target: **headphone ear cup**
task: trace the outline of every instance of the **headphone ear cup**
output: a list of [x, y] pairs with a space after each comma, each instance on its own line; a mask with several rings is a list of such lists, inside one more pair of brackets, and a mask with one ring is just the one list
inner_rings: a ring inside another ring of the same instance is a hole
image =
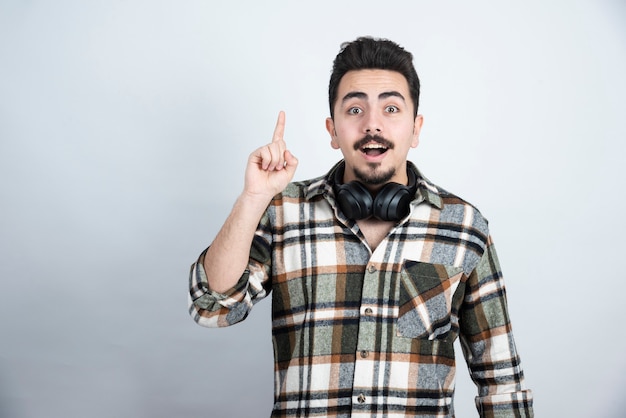
[[339, 185], [336, 192], [336, 200], [343, 213], [350, 219], [357, 220], [364, 219], [371, 216], [374, 202], [368, 190], [363, 185], [358, 182], [350, 182], [350, 183]]
[[406, 216], [410, 210], [410, 204], [412, 197], [410, 189], [397, 183], [389, 183], [382, 188], [377, 195], [374, 201], [373, 208], [373, 215], [379, 219], [386, 221], [398, 221]]

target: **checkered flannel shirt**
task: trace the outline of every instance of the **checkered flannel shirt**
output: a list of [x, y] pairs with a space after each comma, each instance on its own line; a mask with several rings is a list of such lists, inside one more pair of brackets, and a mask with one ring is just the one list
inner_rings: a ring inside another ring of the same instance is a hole
[[532, 394], [526, 388], [509, 321], [503, 278], [485, 218], [470, 204], [436, 186], [418, 173], [419, 185], [410, 212], [372, 252], [355, 221], [346, 218], [335, 204], [331, 171], [328, 175], [313, 180], [292, 183], [272, 201], [260, 222], [252, 245], [248, 267], [234, 288], [222, 294], [209, 290], [203, 264], [205, 251], [190, 270], [189, 312], [198, 324], [209, 327], [225, 327], [245, 319], [254, 304], [272, 292], [272, 332], [275, 363], [275, 400], [272, 417], [454, 417], [455, 357], [453, 343], [458, 337], [472, 377], [478, 388], [476, 404], [480, 417], [533, 417]]

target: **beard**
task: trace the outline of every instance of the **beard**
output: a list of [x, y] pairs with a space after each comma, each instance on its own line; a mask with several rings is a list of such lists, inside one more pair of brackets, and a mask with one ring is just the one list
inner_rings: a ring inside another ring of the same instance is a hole
[[[377, 170], [381, 165], [377, 163], [371, 163], [367, 165], [371, 168], [367, 172], [354, 168], [354, 173], [357, 179], [362, 183], [367, 185], [378, 186], [388, 183], [394, 176], [396, 172], [395, 168], [391, 168], [385, 172], [381, 172]], [[366, 135], [366, 136], [353, 145], [356, 152], [371, 142], [374, 142], [382, 145], [389, 150], [394, 148], [394, 143], [379, 135]]]
[[371, 169], [366, 172], [360, 170], [354, 167], [354, 173], [357, 179], [362, 183], [368, 185], [377, 186], [385, 184], [389, 182], [393, 178], [396, 173], [395, 168], [391, 168], [385, 172], [381, 172], [377, 170], [380, 164], [368, 164]]

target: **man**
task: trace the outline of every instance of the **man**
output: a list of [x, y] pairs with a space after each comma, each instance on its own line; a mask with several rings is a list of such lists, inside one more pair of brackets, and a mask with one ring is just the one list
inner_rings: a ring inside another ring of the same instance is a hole
[[455, 368], [453, 342], [459, 337], [472, 377], [478, 387], [477, 408], [481, 417], [532, 417], [532, 396], [525, 386], [508, 316], [503, 280], [486, 221], [475, 207], [428, 181], [407, 158], [410, 149], [417, 147], [423, 119], [418, 113], [419, 81], [410, 53], [389, 40], [361, 38], [343, 45], [334, 62], [329, 89], [330, 118], [325, 121], [332, 147], [341, 151], [344, 159], [319, 178], [291, 183], [298, 161], [287, 149], [283, 137], [286, 116], [280, 112], [271, 143], [254, 151], [248, 159], [244, 188], [225, 223], [212, 244], [192, 266], [190, 276], [190, 312], [196, 322], [207, 327], [229, 326], [244, 319], [255, 303], [272, 292], [273, 342], [275, 361], [275, 402], [272, 417], [454, 417], [453, 401]]

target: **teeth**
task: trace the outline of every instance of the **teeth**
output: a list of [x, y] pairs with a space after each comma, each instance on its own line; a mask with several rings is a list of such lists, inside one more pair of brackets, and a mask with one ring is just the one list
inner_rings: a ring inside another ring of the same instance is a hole
[[386, 147], [380, 144], [369, 144], [365, 146], [364, 145], [363, 149], [386, 149]]

